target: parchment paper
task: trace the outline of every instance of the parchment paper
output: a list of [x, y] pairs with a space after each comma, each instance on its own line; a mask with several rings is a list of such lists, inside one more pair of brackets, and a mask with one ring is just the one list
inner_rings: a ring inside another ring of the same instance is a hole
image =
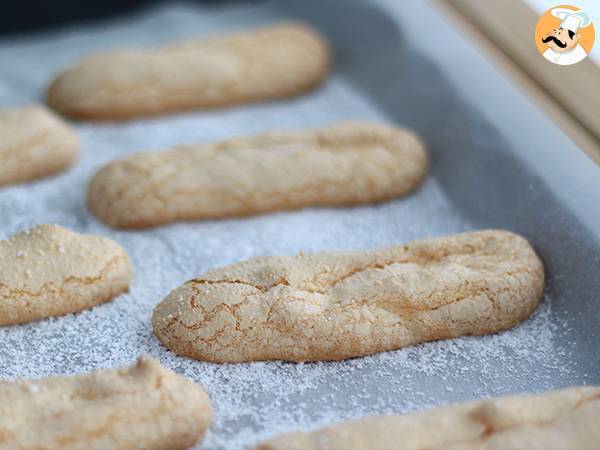
[[[162, 150], [179, 143], [207, 142], [269, 130], [312, 127], [351, 117], [393, 122], [375, 102], [344, 76], [344, 53], [340, 53], [330, 79], [315, 92], [292, 100], [206, 112], [194, 112], [121, 123], [73, 123], [82, 141], [82, 157], [71, 170], [45, 180], [0, 189], [0, 239], [39, 223], [56, 223], [80, 232], [101, 234], [119, 241], [132, 257], [136, 276], [130, 293], [89, 311], [21, 326], [0, 328], [0, 377], [7, 378], [71, 374], [132, 363], [139, 354], [150, 354], [177, 372], [189, 376], [204, 386], [215, 406], [215, 423], [199, 448], [241, 449], [280, 431], [305, 428], [372, 413], [404, 412], [432, 405], [511, 392], [536, 391], [569, 384], [572, 369], [567, 363], [571, 349], [556, 340], [570, 329], [568, 321], [561, 326], [551, 320], [553, 300], [548, 295], [532, 319], [514, 329], [494, 336], [454, 339], [343, 362], [295, 364], [274, 362], [232, 365], [217, 365], [181, 358], [161, 347], [153, 336], [150, 320], [153, 307], [173, 288], [211, 268], [255, 256], [325, 250], [373, 248], [397, 244], [419, 237], [442, 235], [476, 228], [451, 202], [436, 176], [429, 176], [418, 191], [408, 197], [377, 205], [338, 209], [312, 209], [233, 220], [182, 223], [144, 231], [116, 231], [103, 226], [84, 206], [86, 184], [95, 171], [113, 159], [140, 150]], [[93, 51], [121, 46], [146, 46], [186, 37], [195, 37], [275, 21], [287, 13], [267, 2], [247, 6], [231, 5], [222, 9], [188, 5], [159, 6], [124, 18], [91, 26], [84, 24], [57, 31], [0, 41], [0, 105], [9, 106], [40, 100], [51, 75], [76, 59]], [[427, 113], [416, 101], [404, 106], [422, 119], [425, 128]], [[438, 95], [435, 85], [424, 89], [422, 95]], [[366, 19], [362, 26], [378, 26]], [[410, 71], [419, 71], [418, 60]], [[448, 108], [441, 97], [439, 106]]]

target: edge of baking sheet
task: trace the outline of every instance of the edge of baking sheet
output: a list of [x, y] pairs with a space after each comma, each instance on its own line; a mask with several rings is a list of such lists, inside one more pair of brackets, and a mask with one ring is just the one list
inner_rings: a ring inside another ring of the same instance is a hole
[[532, 36], [538, 16], [530, 7], [521, 0], [503, 0], [503, 2], [483, 2], [475, 0], [432, 0], [433, 4], [453, 21], [474, 42], [507, 74], [523, 87], [523, 91], [546, 110], [551, 109], [550, 114], [556, 124], [560, 127], [595, 161], [600, 165], [600, 72], [600, 68], [590, 60], [585, 60], [573, 66], [559, 67], [551, 65], [538, 55]]

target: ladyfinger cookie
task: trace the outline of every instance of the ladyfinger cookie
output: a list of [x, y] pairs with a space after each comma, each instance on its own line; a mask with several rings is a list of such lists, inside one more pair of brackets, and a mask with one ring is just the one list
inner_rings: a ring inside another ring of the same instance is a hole
[[544, 275], [542, 263], [524, 238], [506, 231], [488, 230], [412, 242], [406, 245], [373, 251], [303, 254], [296, 256], [259, 257], [213, 270], [176, 288], [154, 309], [153, 326], [155, 334], [164, 345], [180, 355], [216, 362], [238, 362], [260, 360], [290, 360], [294, 361], [339, 360], [384, 351], [433, 340], [492, 333], [512, 327], [527, 318], [536, 307], [543, 293]]
[[101, 370], [82, 375], [66, 377], [54, 377], [36, 380], [19, 380], [11, 382], [0, 382], [0, 450], [62, 449], [67, 450], [124, 450], [135, 449], [158, 450], [173, 450], [186, 449], [194, 445], [210, 425], [212, 413], [209, 399], [203, 389], [191, 380], [161, 366], [157, 361], [144, 356], [133, 366], [119, 369]]
[[120, 245], [110, 239], [98, 236], [79, 234], [55, 225], [39, 225], [27, 231], [18, 233], [7, 240], [0, 241], [0, 325], [8, 325], [28, 322], [52, 316], [58, 316], [87, 309], [111, 299], [120, 293], [127, 292], [132, 275], [132, 270], [128, 255]]
[[22, 182], [50, 175], [63, 170], [74, 162], [78, 154], [79, 143], [76, 135], [68, 126], [53, 113], [41, 106], [27, 106], [0, 110], [0, 185]]
[[47, 98], [50, 106], [68, 116], [89, 119], [121, 119], [196, 108], [212, 108], [248, 102], [261, 101], [296, 95], [312, 89], [322, 81], [329, 69], [329, 45], [316, 31], [306, 25], [298, 23], [285, 23], [249, 31], [196, 41], [181, 42], [153, 50], [119, 50], [88, 57], [57, 76], [48, 89]]
[[206, 145], [181, 146], [166, 152], [134, 155], [107, 165], [94, 176], [88, 188], [87, 200], [90, 210], [105, 223], [116, 228], [142, 228], [178, 221], [239, 216], [311, 206], [348, 205], [380, 201], [403, 195], [414, 188], [426, 173], [427, 157], [423, 144], [412, 132], [395, 127], [359, 122], [345, 122], [310, 131], [265, 133], [257, 136]]
[[310, 432], [295, 432], [283, 434], [258, 445], [255, 450], [415, 450], [420, 449], [459, 450], [468, 449], [489, 450], [512, 449], [545, 450], [585, 450], [597, 447], [600, 440], [600, 428], [597, 421], [600, 416], [600, 387], [576, 387], [564, 390], [548, 392], [539, 395], [515, 396], [477, 401], [436, 408], [426, 411], [403, 415], [374, 416], [354, 421], [340, 423]]

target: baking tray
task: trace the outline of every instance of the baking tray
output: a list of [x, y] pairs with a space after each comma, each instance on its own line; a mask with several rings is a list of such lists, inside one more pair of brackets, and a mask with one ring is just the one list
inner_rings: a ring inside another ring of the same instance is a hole
[[[80, 314], [0, 329], [0, 378], [70, 374], [131, 363], [140, 353], [151, 354], [167, 366], [203, 384], [215, 406], [215, 423], [199, 448], [244, 448], [281, 431], [315, 426], [374, 413], [405, 412], [428, 406], [507, 393], [534, 392], [580, 384], [600, 384], [599, 294], [600, 290], [600, 171], [539, 110], [427, 4], [416, 1], [291, 0], [210, 7], [188, 4], [165, 4], [119, 20], [0, 41], [0, 103], [4, 106], [40, 100], [52, 74], [88, 52], [119, 46], [143, 46], [286, 19], [308, 20], [331, 39], [336, 57], [333, 72], [321, 89], [291, 100], [206, 112], [194, 112], [122, 123], [74, 123], [84, 148], [80, 162], [67, 172], [46, 180], [0, 189], [0, 234], [1, 238], [38, 223], [54, 222], [81, 232], [104, 234], [120, 242], [131, 255], [136, 274], [130, 294]], [[153, 308], [172, 288], [212, 267], [255, 256], [336, 249], [359, 249], [399, 244], [411, 239], [490, 227], [507, 228], [528, 237], [538, 252], [547, 270], [546, 296], [533, 317], [514, 329], [496, 335], [435, 342], [349, 361], [299, 364], [272, 362], [231, 365], [208, 364], [179, 357], [160, 346], [152, 334], [150, 319]], [[347, 118], [358, 118], [393, 122], [414, 129], [426, 140], [431, 160], [430, 173], [421, 187], [411, 196], [381, 204], [341, 209], [311, 209], [230, 220], [175, 224], [146, 231], [115, 231], [104, 226], [86, 210], [84, 200], [86, 183], [97, 169], [112, 159], [143, 149], [159, 150], [181, 142], [206, 142], [273, 129], [311, 127]]]

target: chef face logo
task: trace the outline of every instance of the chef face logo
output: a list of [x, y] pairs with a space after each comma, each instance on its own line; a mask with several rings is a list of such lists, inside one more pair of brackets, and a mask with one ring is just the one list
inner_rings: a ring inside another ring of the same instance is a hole
[[577, 7], [568, 5], [562, 5], [550, 9], [539, 19], [535, 32], [535, 41], [539, 51], [546, 60], [558, 65], [572, 65], [586, 58], [593, 46], [595, 38], [595, 29], [590, 17], [586, 12]]
[[571, 30], [566, 30], [562, 28], [556, 28], [548, 33], [546, 37], [542, 38], [542, 42], [555, 52], [561, 53], [562, 52], [568, 52], [573, 49], [581, 38], [581, 34], [576, 34]]

